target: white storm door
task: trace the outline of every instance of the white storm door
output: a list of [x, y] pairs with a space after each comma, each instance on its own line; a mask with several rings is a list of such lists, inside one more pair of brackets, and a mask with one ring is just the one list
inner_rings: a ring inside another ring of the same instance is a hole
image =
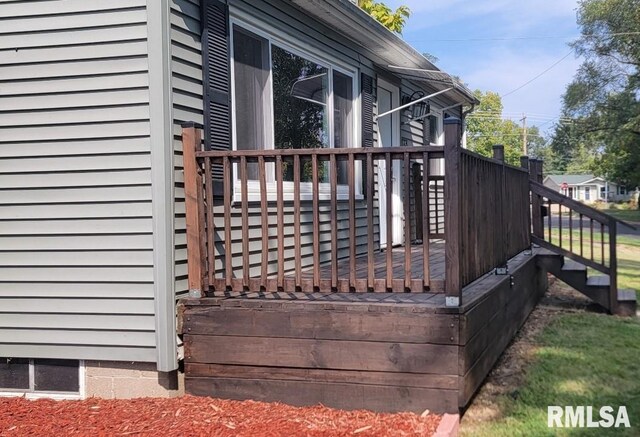
[[[402, 244], [403, 233], [402, 229], [403, 219], [402, 215], [403, 207], [400, 184], [402, 163], [397, 160], [392, 162], [392, 181], [386, 181], [386, 164], [383, 160], [378, 162], [379, 200], [379, 209], [380, 237], [381, 247], [387, 247], [387, 208], [391, 208], [392, 245]], [[378, 147], [398, 147], [400, 142], [400, 114], [396, 112], [378, 119]], [[399, 106], [399, 89], [378, 79], [377, 95], [378, 99], [378, 113], [383, 113]], [[386, 192], [390, 183], [392, 194], [392, 204], [387, 206]]]

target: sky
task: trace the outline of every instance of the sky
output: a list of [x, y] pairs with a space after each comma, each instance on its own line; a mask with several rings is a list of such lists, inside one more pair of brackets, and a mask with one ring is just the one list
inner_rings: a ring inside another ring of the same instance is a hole
[[451, 74], [459, 76], [472, 90], [493, 91], [503, 95], [511, 92], [536, 76], [564, 57], [567, 57], [540, 77], [521, 89], [503, 98], [504, 114], [516, 120], [527, 114], [527, 124], [539, 125], [544, 132], [553, 126], [552, 117], [557, 117], [561, 109], [563, 92], [572, 79], [581, 62], [572, 52], [568, 44], [579, 35], [576, 19], [577, 0], [452, 0], [445, 2], [422, 0], [386, 0], [385, 3], [394, 8], [400, 5], [408, 5], [412, 12], [403, 32], [403, 38], [421, 52], [428, 52], [438, 58], [437, 66]]

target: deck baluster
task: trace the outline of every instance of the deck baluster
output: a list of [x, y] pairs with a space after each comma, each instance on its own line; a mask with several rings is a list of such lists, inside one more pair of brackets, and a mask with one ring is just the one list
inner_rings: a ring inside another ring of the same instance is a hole
[[410, 204], [410, 190], [411, 186], [410, 177], [410, 168], [411, 160], [408, 152], [404, 152], [403, 158], [404, 170], [403, 168], [404, 190], [403, 202], [404, 212], [404, 287], [406, 291], [411, 290], [411, 251], [412, 247], [411, 240], [411, 227]]
[[242, 254], [243, 264], [242, 268], [243, 274], [243, 287], [248, 290], [249, 286], [250, 272], [249, 243], [249, 239], [247, 238], [249, 234], [248, 213], [248, 175], [247, 160], [245, 156], [242, 156], [240, 160], [241, 190], [241, 195], [242, 203], [241, 207], [242, 221]]
[[207, 229], [206, 227], [207, 245], [207, 274], [209, 287], [215, 287], [215, 253], [214, 238], [215, 234], [214, 223], [213, 179], [211, 159], [205, 159], [205, 172], [204, 176], [205, 180], [206, 212]]
[[349, 279], [350, 291], [355, 291], [356, 287], [356, 227], [355, 204], [355, 164], [354, 155], [350, 154], [348, 158], [348, 177], [349, 227]]
[[331, 285], [332, 289], [338, 289], [338, 255], [337, 218], [337, 211], [338, 207], [337, 196], [337, 189], [338, 169], [335, 155], [330, 155], [330, 167], [329, 171], [330, 175], [330, 190], [331, 204], [330, 206], [331, 224]]
[[278, 263], [277, 284], [278, 288], [284, 290], [285, 285], [284, 282], [284, 198], [283, 181], [284, 177], [283, 172], [283, 164], [282, 157], [278, 156], [276, 159], [276, 173], [277, 219], [277, 243]]
[[390, 291], [393, 289], [393, 257], [392, 248], [393, 244], [392, 213], [392, 185], [393, 187], [392, 179], [393, 175], [392, 168], [392, 162], [390, 153], [385, 153], [385, 173], [386, 180], [385, 184], [386, 206], [386, 250], [387, 290]]
[[320, 257], [319, 248], [320, 221], [319, 214], [319, 178], [318, 157], [315, 153], [312, 157], [312, 198], [313, 234], [312, 238], [313, 242], [313, 291], [319, 290], [320, 284], [320, 266], [319, 261]]
[[374, 181], [373, 153], [368, 153], [366, 157], [366, 175], [367, 179], [366, 184], [367, 222], [367, 253], [368, 257], [367, 266], [367, 289], [372, 292], [375, 288], [375, 267], [374, 258], [373, 209]]
[[267, 280], [269, 261], [269, 222], [267, 197], [265, 158], [259, 155], [258, 159], [259, 181], [261, 213], [261, 237], [262, 241], [261, 262], [261, 287], [266, 291], [268, 287]]
[[301, 179], [300, 174], [301, 167], [300, 162], [300, 155], [294, 155], [294, 163], [293, 167], [294, 177], [294, 225], [294, 246], [295, 258], [294, 262], [295, 266], [295, 288], [298, 289], [301, 287], [301, 241], [300, 228], [301, 224], [300, 221], [301, 211], [300, 188]]
[[232, 263], [232, 247], [231, 224], [231, 196], [232, 192], [231, 175], [231, 165], [229, 157], [224, 157], [223, 160], [223, 198], [224, 219], [225, 249], [225, 284], [228, 289], [232, 289], [232, 280], [233, 276]]
[[422, 176], [422, 186], [423, 208], [422, 212], [423, 232], [422, 245], [423, 243], [423, 289], [426, 290], [430, 285], [430, 271], [429, 254], [430, 236], [431, 232], [430, 227], [430, 214], [429, 191], [430, 168], [429, 163], [429, 153], [423, 153]]

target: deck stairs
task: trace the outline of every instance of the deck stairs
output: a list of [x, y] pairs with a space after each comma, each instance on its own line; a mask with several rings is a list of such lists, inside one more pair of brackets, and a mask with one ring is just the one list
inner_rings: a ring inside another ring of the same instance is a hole
[[609, 297], [610, 295], [610, 280], [609, 275], [589, 272], [586, 266], [570, 259], [549, 249], [540, 249], [538, 252], [538, 261], [541, 266], [558, 279], [590, 298], [594, 302], [610, 312], [614, 312], [619, 315], [632, 316], [636, 316], [636, 294], [634, 290], [628, 289], [617, 289], [617, 307], [612, 311]]
[[540, 266], [559, 279], [583, 294], [612, 314], [631, 316], [636, 316], [636, 291], [619, 288], [617, 278], [617, 228], [621, 225], [635, 229], [634, 226], [549, 188], [539, 182], [531, 181], [530, 186], [532, 197], [532, 242], [539, 247], [537, 260]]

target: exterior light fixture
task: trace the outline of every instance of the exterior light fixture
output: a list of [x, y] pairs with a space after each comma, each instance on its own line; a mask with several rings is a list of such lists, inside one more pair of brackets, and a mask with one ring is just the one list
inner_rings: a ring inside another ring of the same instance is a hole
[[[421, 91], [416, 91], [409, 96], [407, 95], [403, 96], [402, 103], [404, 105], [409, 105], [406, 110], [406, 115], [410, 120], [414, 120], [423, 118], [430, 113], [430, 104], [424, 100], [425, 93]], [[411, 103], [415, 101], [412, 105]]]

